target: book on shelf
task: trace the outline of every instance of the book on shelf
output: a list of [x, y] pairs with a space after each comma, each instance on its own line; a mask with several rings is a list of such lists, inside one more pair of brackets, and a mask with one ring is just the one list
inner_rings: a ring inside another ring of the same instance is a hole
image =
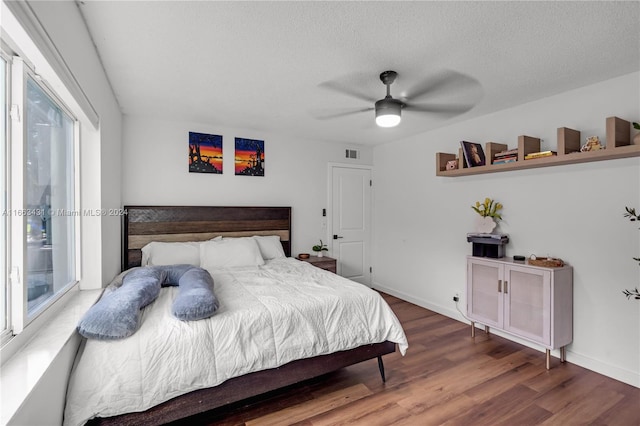
[[460, 143], [464, 154], [464, 158], [468, 168], [469, 167], [482, 166], [486, 164], [484, 150], [480, 144], [466, 141], [461, 141]]
[[518, 150], [517, 148], [513, 148], [515, 149], [506, 150], [495, 153], [494, 156], [495, 159], [502, 158], [506, 157], [517, 156]]
[[517, 156], [513, 156], [511, 157], [507, 157], [496, 159], [493, 162], [493, 164], [503, 164], [515, 162], [517, 161]]
[[518, 155], [517, 152], [516, 153], [508, 154], [509, 155], [494, 156], [495, 161], [496, 160], [498, 159], [511, 158], [517, 158]]
[[525, 160], [532, 159], [548, 157], [557, 155], [557, 152], [553, 151], [542, 151], [540, 152], [536, 152], [525, 155]]

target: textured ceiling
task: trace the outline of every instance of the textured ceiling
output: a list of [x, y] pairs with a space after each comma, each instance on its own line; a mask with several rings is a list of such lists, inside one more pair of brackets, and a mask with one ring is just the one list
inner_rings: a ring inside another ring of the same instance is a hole
[[[639, 70], [640, 60], [640, 2], [339, 2], [85, 1], [78, 2], [123, 113], [253, 130], [256, 136], [266, 131], [325, 141], [376, 144], [401, 139], [424, 131]], [[385, 87], [377, 76], [390, 68], [400, 74], [390, 91], [397, 98], [432, 83], [434, 89], [416, 101], [425, 103], [473, 105], [467, 112], [456, 116], [404, 111], [402, 123], [394, 129], [376, 128], [372, 110], [327, 120], [332, 114], [373, 107], [371, 102], [338, 92], [338, 86], [373, 100], [385, 97]], [[445, 84], [436, 84], [443, 75], [453, 75], [459, 77]]]

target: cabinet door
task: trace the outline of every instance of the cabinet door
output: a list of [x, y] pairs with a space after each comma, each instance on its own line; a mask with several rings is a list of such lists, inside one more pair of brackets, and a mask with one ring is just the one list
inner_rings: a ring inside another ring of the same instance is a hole
[[515, 266], [505, 266], [505, 281], [504, 286], [505, 308], [504, 328], [505, 330], [548, 346], [550, 345], [550, 318], [551, 314], [550, 309], [551, 297], [550, 293], [551, 279], [549, 271]]
[[467, 273], [467, 313], [469, 317], [483, 324], [496, 327], [502, 327], [503, 321], [503, 308], [502, 277], [504, 266], [498, 263], [485, 261], [477, 259], [469, 259], [467, 264], [468, 268]]

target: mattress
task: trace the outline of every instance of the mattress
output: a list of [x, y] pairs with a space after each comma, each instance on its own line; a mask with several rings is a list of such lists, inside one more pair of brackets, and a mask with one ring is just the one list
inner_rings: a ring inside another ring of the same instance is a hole
[[273, 259], [262, 266], [210, 270], [214, 280], [214, 289], [221, 306], [213, 317], [204, 320], [185, 322], [171, 316], [171, 304], [177, 292], [175, 287], [164, 288], [158, 298], [143, 310], [140, 329], [133, 335], [120, 341], [86, 340], [81, 346], [69, 381], [64, 425], [79, 425], [96, 416], [105, 417], [144, 410], [190, 391], [215, 386], [228, 379], [256, 371], [278, 367], [294, 360], [332, 353], [386, 340], [396, 343], [403, 356], [408, 346], [405, 334], [396, 316], [379, 294], [365, 286], [292, 258]]

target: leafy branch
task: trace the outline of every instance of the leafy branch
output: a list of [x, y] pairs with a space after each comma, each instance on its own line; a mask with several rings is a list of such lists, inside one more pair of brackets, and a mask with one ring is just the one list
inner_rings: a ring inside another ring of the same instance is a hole
[[640, 220], [640, 215], [637, 214], [634, 208], [625, 207], [626, 213], [622, 216], [629, 218], [631, 222], [632, 221]]
[[[635, 208], [625, 207], [625, 212], [623, 216], [627, 218], [631, 221], [640, 221], [640, 215], [637, 214]], [[632, 297], [637, 300], [640, 300], [640, 292], [637, 287], [632, 290], [624, 289], [623, 294], [628, 298], [626, 299], [631, 299]], [[633, 259], [640, 264], [640, 257], [634, 257]], [[637, 124], [639, 126], [635, 128], [640, 128], [640, 126], [638, 123], [634, 123], [634, 128]]]
[[632, 290], [624, 290], [623, 293], [627, 298], [628, 299], [630, 299], [632, 297], [637, 300], [640, 300], [640, 293], [638, 289], [639, 288], [636, 288]]

